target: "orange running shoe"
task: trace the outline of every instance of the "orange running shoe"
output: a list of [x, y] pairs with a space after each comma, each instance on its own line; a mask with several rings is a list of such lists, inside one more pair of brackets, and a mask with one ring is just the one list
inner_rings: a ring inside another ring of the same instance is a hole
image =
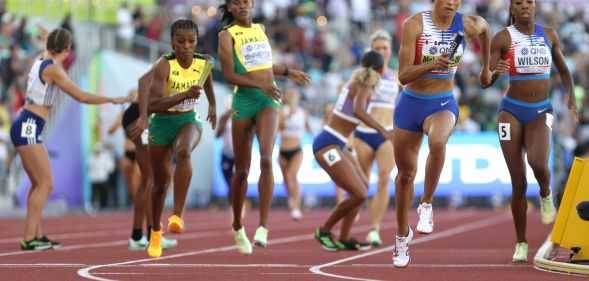
[[161, 256], [162, 252], [162, 247], [161, 243], [163, 232], [164, 231], [160, 229], [160, 231], [156, 231], [152, 230], [150, 235], [150, 241], [148, 249], [148, 253], [149, 257], [153, 258], [157, 258]]
[[184, 222], [179, 216], [173, 215], [172, 216], [168, 218], [168, 230], [173, 233], [181, 233], [183, 232]]

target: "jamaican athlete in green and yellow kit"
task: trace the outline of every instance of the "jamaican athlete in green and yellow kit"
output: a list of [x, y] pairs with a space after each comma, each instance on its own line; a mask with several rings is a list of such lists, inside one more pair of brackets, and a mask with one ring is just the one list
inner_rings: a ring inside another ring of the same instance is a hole
[[[225, 28], [230, 34], [234, 41], [233, 52], [233, 56], [235, 64], [235, 73], [240, 74], [266, 69], [272, 69], [273, 65], [272, 56], [272, 50], [265, 32], [260, 24], [252, 24], [249, 28], [236, 25], [231, 25]], [[248, 88], [235, 86], [232, 107], [233, 119], [245, 119], [255, 117], [258, 112], [265, 107], [270, 105], [276, 108], [280, 107], [279, 102], [270, 98], [259, 88]]]
[[[196, 107], [199, 102], [200, 98], [188, 98], [182, 102], [166, 110], [172, 114], [167, 114], [157, 113], [153, 114], [150, 120], [149, 137], [149, 143], [159, 145], [171, 145], [175, 139], [176, 135], [182, 126], [190, 122], [202, 128], [202, 122], [200, 116], [196, 111]], [[197, 85], [203, 74], [208, 75], [205, 71], [205, 67], [207, 63], [207, 58], [203, 55], [198, 53], [194, 53], [192, 63], [189, 68], [185, 69], [178, 62], [175, 53], [172, 52], [164, 56], [168, 61], [170, 66], [170, 70], [164, 93], [164, 98], [180, 94]]]

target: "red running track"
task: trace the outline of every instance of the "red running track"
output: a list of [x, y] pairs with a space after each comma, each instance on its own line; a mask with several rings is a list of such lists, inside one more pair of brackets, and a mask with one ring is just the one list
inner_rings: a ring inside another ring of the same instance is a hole
[[[179, 240], [178, 247], [164, 252], [162, 258], [150, 259], [145, 251], [129, 251], [126, 246], [131, 230], [132, 213], [128, 212], [104, 213], [94, 217], [80, 215], [44, 219], [44, 232], [52, 239], [61, 241], [64, 245], [61, 249], [39, 252], [18, 250], [24, 222], [19, 219], [0, 219], [0, 280], [165, 280], [171, 278], [175, 281], [186, 280], [448, 280], [490, 280], [494, 281], [525, 280], [581, 280], [582, 277], [545, 272], [533, 268], [531, 261], [550, 231], [550, 227], [541, 225], [538, 212], [528, 214], [528, 242], [530, 246], [529, 263], [511, 263], [515, 239], [510, 212], [466, 209], [457, 211], [435, 210], [435, 232], [430, 235], [415, 235], [410, 247], [412, 262], [408, 268], [400, 269], [392, 267], [393, 238], [396, 228], [393, 209], [388, 212], [380, 234], [384, 243], [381, 247], [362, 252], [324, 252], [313, 238], [313, 232], [327, 216], [329, 210], [315, 210], [305, 213], [302, 222], [291, 221], [288, 212], [281, 210], [272, 211], [269, 223], [269, 246], [265, 249], [255, 247], [252, 256], [241, 256], [234, 247], [228, 210], [206, 211], [190, 211], [185, 214], [186, 232], [180, 235], [164, 234]], [[353, 230], [356, 237], [363, 239], [370, 227], [370, 214], [364, 210]], [[258, 220], [256, 212], [250, 211], [244, 222], [251, 240]], [[410, 221], [413, 228], [417, 221], [416, 211], [411, 210]]]

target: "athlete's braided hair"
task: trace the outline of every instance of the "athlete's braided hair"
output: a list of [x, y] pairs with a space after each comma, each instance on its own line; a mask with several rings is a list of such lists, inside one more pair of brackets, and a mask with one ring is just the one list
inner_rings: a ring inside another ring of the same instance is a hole
[[46, 43], [46, 49], [52, 54], [58, 54], [62, 52], [66, 49], [70, 47], [72, 42], [72, 37], [71, 33], [67, 30], [62, 28], [57, 28], [50, 32], [47, 38]]
[[177, 30], [195, 30], [197, 38], [198, 38], [199, 34], [198, 25], [191, 20], [189, 19], [179, 19], [172, 24], [171, 29], [171, 36], [172, 38], [175, 34]]
[[353, 72], [351, 79], [352, 81], [357, 82], [363, 83], [371, 87], [375, 87], [379, 82], [381, 77], [380, 72], [384, 66], [384, 60], [382, 56], [378, 52], [374, 51], [369, 51], [362, 56], [361, 63], [361, 68]]

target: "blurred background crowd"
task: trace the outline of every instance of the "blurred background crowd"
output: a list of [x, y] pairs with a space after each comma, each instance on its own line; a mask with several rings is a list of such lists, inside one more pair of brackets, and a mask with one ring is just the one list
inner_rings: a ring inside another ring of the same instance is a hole
[[[306, 71], [312, 76], [311, 83], [301, 89], [302, 105], [315, 117], [322, 118], [325, 104], [334, 102], [341, 86], [357, 65], [362, 54], [368, 47], [368, 39], [373, 30], [384, 29], [393, 35], [393, 56], [388, 63], [393, 69], [397, 69], [397, 57], [403, 20], [414, 14], [429, 8], [430, 0], [254, 0], [254, 21], [264, 24], [274, 50], [275, 63]], [[566, 97], [557, 72], [552, 72], [551, 99], [557, 119], [554, 132], [554, 183], [557, 188], [564, 186], [573, 155], [585, 155], [589, 149], [589, 44], [589, 6], [578, 0], [541, 0], [536, 17], [538, 22], [555, 28], [560, 36], [561, 47], [575, 82], [575, 93], [580, 111], [580, 124], [575, 126], [566, 108]], [[199, 44], [203, 52], [217, 56], [217, 34], [223, 28], [217, 8], [224, 0], [158, 0], [141, 3], [117, 3], [116, 14], [112, 23], [93, 23], [74, 14], [65, 16], [57, 25], [73, 30], [75, 41], [85, 40], [75, 29], [76, 23], [95, 24], [113, 31], [116, 36], [114, 47], [121, 52], [151, 62], [160, 54], [169, 51], [169, 29], [172, 22], [179, 18], [192, 18], [198, 24], [200, 31]], [[6, 179], [6, 171], [13, 154], [8, 135], [11, 119], [23, 105], [28, 64], [44, 48], [38, 37], [38, 27], [26, 17], [7, 11], [5, 3], [0, 0], [0, 179]], [[496, 127], [497, 108], [507, 86], [505, 77], [491, 89], [481, 90], [477, 77], [480, 70], [480, 48], [478, 42], [472, 41], [457, 72], [455, 94], [460, 106], [460, 119], [455, 130], [467, 132], [494, 131]], [[463, 0], [459, 11], [466, 14], [478, 14], [488, 21], [494, 34], [506, 25], [509, 0]], [[75, 50], [68, 64], [76, 64]], [[215, 78], [223, 80], [217, 72]], [[0, 188], [5, 188], [5, 183], [0, 183]]]

